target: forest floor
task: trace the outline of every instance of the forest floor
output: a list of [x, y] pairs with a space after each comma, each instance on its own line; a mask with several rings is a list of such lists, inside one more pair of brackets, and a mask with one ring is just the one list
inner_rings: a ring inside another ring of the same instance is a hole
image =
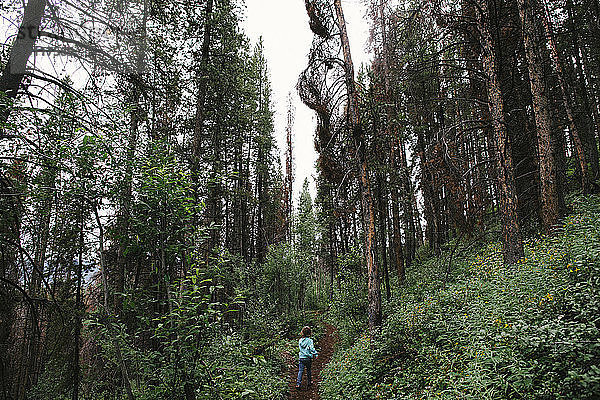
[[335, 344], [338, 338], [336, 330], [331, 324], [324, 323], [326, 331], [324, 336], [316, 344], [319, 354], [317, 358], [312, 365], [312, 386], [307, 389], [307, 382], [304, 376], [300, 391], [295, 388], [298, 371], [298, 363], [297, 354], [292, 354], [288, 353], [284, 355], [288, 366], [290, 400], [319, 400], [319, 386], [321, 379], [320, 374], [322, 370], [329, 362], [333, 354]]

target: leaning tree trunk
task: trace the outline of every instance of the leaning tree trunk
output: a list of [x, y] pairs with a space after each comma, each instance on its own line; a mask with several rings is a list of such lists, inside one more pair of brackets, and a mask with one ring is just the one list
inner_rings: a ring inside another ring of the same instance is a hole
[[45, 11], [46, 5], [46, 0], [30, 0], [24, 10], [23, 20], [16, 38], [10, 52], [9, 59], [4, 69], [0, 78], [0, 92], [4, 92], [6, 99], [0, 99], [0, 139], [3, 135], [1, 126], [7, 122], [12, 107], [10, 103], [16, 98], [24, 76], [28, 60], [32, 53], [35, 43], [40, 31], [41, 21]]
[[371, 334], [381, 325], [382, 317], [381, 305], [380, 276], [376, 260], [375, 245], [375, 227], [373, 202], [370, 184], [369, 172], [366, 157], [366, 145], [364, 133], [361, 127], [360, 116], [358, 106], [358, 96], [354, 80], [354, 70], [341, 0], [334, 0], [334, 5], [340, 31], [340, 38], [344, 57], [346, 85], [348, 96], [349, 125], [357, 148], [357, 159], [360, 171], [360, 180], [361, 200], [363, 208], [363, 222], [365, 237], [365, 255], [368, 272], [368, 309], [369, 327]]
[[523, 255], [523, 246], [517, 214], [517, 199], [515, 187], [514, 168], [513, 169], [511, 146], [506, 128], [504, 106], [497, 69], [495, 50], [489, 24], [489, 12], [487, 0], [482, 0], [481, 5], [481, 10], [478, 16], [478, 22], [481, 33], [484, 71], [488, 79], [488, 98], [497, 157], [496, 156], [497, 165], [499, 200], [500, 210], [502, 221], [502, 234], [504, 262], [508, 264], [515, 264]]
[[[571, 52], [567, 55], [572, 61], [574, 70], [573, 73], [573, 83], [574, 93], [581, 105], [578, 113], [576, 113], [576, 122], [578, 124], [581, 141], [588, 161], [588, 171], [590, 175], [590, 183], [594, 183], [600, 177], [598, 158], [598, 150], [596, 138], [594, 134], [594, 120], [597, 126], [596, 128], [600, 133], [600, 119], [598, 115], [594, 93], [589, 94], [585, 82], [589, 80], [584, 67], [586, 58], [584, 50], [585, 46], [580, 45], [579, 29], [574, 8], [575, 6], [571, 0], [567, 0], [565, 6], [567, 14], [566, 28], [570, 31], [569, 38]], [[592, 189], [597, 190], [597, 186]]]
[[564, 75], [564, 69], [558, 52], [550, 19], [548, 10], [545, 4], [543, 4], [544, 9], [542, 13], [542, 20], [547, 43], [549, 47], [553, 64], [558, 80], [561, 91], [563, 106], [565, 110], [568, 122], [569, 129], [571, 133], [581, 175], [581, 187], [583, 192], [586, 193], [589, 191], [589, 173], [584, 149], [580, 134], [575, 122], [574, 114], [570, 98], [570, 91]]

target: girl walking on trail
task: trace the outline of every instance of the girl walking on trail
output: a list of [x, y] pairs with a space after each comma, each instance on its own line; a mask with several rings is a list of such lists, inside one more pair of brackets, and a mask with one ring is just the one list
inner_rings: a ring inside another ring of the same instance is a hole
[[310, 338], [311, 332], [311, 327], [305, 326], [301, 332], [301, 336], [302, 336], [299, 340], [299, 369], [297, 381], [296, 385], [296, 389], [300, 389], [304, 370], [306, 370], [307, 379], [308, 387], [312, 385], [311, 368], [312, 360], [316, 358], [318, 354], [315, 349], [313, 340]]

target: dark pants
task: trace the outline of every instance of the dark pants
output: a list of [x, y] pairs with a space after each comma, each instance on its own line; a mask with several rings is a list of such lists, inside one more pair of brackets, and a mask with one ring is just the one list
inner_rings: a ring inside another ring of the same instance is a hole
[[312, 359], [305, 359], [303, 358], [299, 360], [299, 371], [297, 381], [297, 385], [295, 385], [299, 387], [301, 385], [304, 369], [306, 369], [306, 373], [307, 377], [308, 385], [311, 385], [311, 369]]

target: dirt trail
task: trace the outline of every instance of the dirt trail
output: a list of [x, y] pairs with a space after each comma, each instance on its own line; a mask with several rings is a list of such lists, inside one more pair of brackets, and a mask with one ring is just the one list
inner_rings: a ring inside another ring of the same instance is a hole
[[335, 329], [332, 325], [325, 323], [326, 333], [319, 341], [316, 345], [319, 350], [319, 355], [312, 365], [312, 384], [311, 388], [307, 388], [306, 378], [303, 377], [301, 391], [295, 388], [298, 371], [298, 361], [297, 356], [288, 358], [289, 382], [289, 386], [290, 400], [319, 400], [319, 385], [321, 381], [320, 372], [329, 362], [333, 354], [334, 349], [334, 345], [337, 340], [337, 333]]

